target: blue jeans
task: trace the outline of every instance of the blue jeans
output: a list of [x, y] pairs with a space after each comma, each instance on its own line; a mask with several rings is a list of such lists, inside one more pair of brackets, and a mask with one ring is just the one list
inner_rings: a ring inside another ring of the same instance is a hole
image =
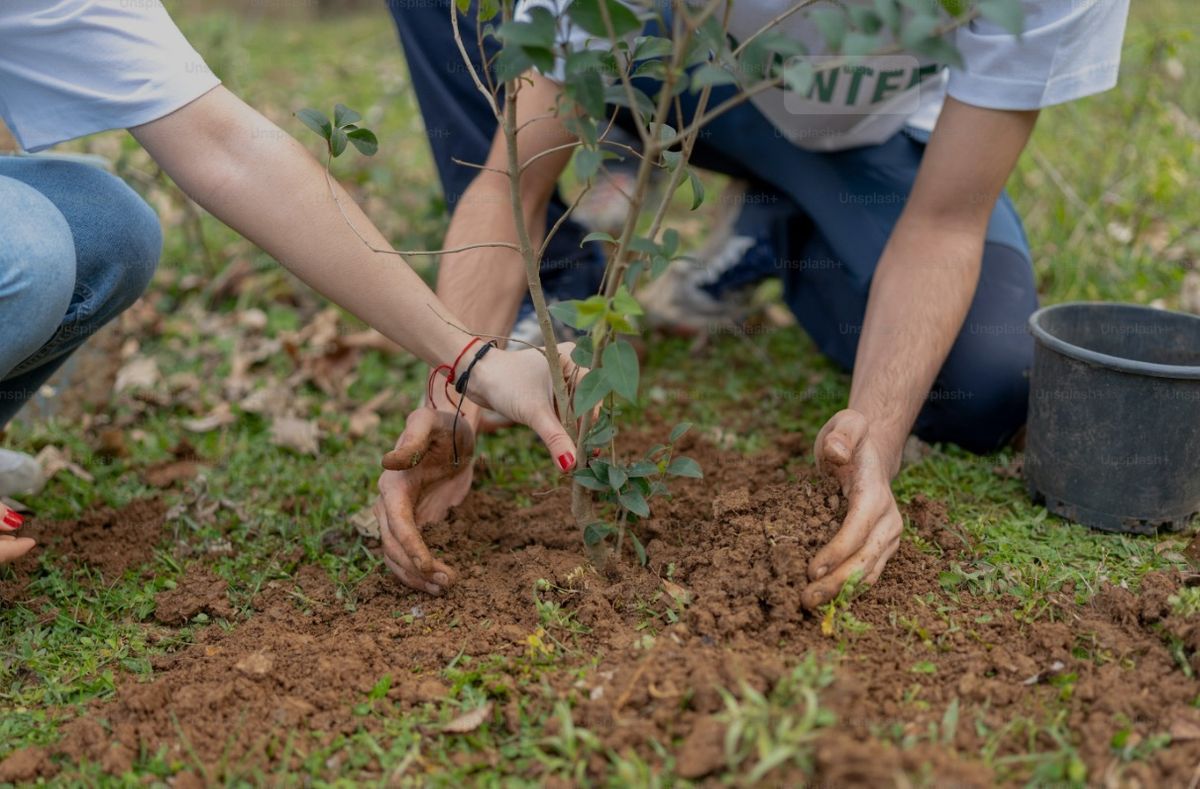
[[95, 166], [47, 157], [0, 156], [0, 428], [5, 425], [79, 345], [141, 297], [156, 268], [162, 248], [161, 228], [153, 210], [123, 181]]

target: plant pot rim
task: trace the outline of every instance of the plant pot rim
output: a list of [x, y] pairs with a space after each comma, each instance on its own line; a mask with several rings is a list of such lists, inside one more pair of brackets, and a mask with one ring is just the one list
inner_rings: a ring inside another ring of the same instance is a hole
[[1200, 365], [1177, 365], [1145, 362], [1098, 352], [1066, 341], [1051, 333], [1042, 324], [1044, 317], [1058, 311], [1086, 308], [1098, 308], [1122, 310], [1151, 317], [1158, 316], [1169, 316], [1173, 319], [1180, 318], [1200, 323], [1200, 317], [1182, 312], [1157, 309], [1140, 305], [1121, 302], [1075, 301], [1062, 303], [1040, 308], [1029, 317], [1028, 326], [1036, 341], [1067, 357], [1090, 364], [1131, 374], [1182, 380], [1200, 380]]

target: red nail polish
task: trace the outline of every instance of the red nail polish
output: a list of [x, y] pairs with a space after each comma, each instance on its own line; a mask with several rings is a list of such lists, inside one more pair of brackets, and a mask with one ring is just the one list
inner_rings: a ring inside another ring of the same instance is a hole
[[558, 464], [563, 471], [567, 471], [573, 467], [575, 463], [575, 459], [572, 453], [564, 453], [557, 458]]
[[16, 530], [23, 524], [24, 518], [19, 513], [9, 510], [2, 519], [4, 524], [12, 530]]

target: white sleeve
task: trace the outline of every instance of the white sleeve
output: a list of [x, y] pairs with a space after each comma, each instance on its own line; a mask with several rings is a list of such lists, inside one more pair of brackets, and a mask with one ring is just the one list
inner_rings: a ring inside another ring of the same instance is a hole
[[1030, 110], [1070, 101], [1113, 88], [1117, 81], [1123, 37], [1129, 10], [1129, 0], [1022, 0], [1025, 16], [1025, 30], [1019, 38], [987, 21], [976, 20], [954, 32], [954, 42], [964, 58], [964, 68], [951, 68], [947, 93], [964, 103], [992, 109]]
[[0, 4], [0, 113], [24, 150], [37, 151], [67, 140], [101, 131], [136, 126], [168, 115], [221, 83], [175, 25], [159, 0], [3, 0]]

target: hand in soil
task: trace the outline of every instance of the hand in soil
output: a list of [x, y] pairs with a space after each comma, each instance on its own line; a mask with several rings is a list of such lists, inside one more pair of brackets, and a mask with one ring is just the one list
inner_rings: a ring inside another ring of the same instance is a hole
[[846, 409], [834, 415], [818, 435], [815, 451], [818, 468], [837, 479], [848, 504], [847, 516], [835, 537], [815, 555], [809, 564], [808, 573], [811, 583], [803, 590], [801, 602], [806, 608], [813, 609], [833, 599], [847, 581], [857, 574], [865, 585], [873, 584], [898, 548], [903, 522], [891, 490], [890, 478], [884, 458], [870, 437], [866, 418], [857, 411]]
[[[472, 480], [475, 443], [474, 433], [465, 419], [459, 419], [456, 439], [453, 430], [454, 414], [423, 407], [411, 414], [394, 450], [385, 455], [379, 483], [380, 497], [374, 505], [387, 565], [406, 586], [418, 590], [438, 595], [457, 581], [457, 573], [446, 564], [433, 558], [420, 533], [420, 526], [444, 519], [450, 508], [460, 503], [469, 491]], [[456, 440], [459, 466], [454, 466]]]
[[22, 518], [19, 514], [0, 503], [0, 564], [14, 561], [27, 553], [34, 547], [35, 543], [33, 539], [16, 537], [15, 533], [20, 526]]

